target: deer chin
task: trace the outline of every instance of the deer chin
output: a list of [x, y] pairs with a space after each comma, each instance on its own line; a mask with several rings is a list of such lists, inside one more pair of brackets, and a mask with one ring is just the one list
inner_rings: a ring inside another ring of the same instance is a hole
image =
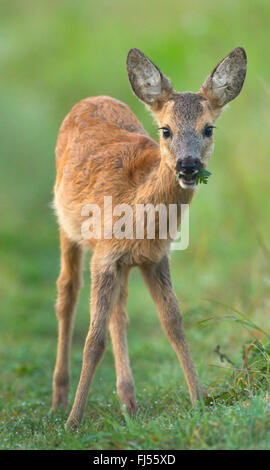
[[191, 190], [195, 189], [196, 185], [196, 181], [195, 179], [194, 183], [190, 181], [183, 181], [181, 178], [179, 181], [180, 188], [181, 186], [183, 189], [187, 189]]
[[180, 173], [179, 179], [178, 180], [180, 187], [182, 187], [184, 189], [194, 189], [196, 186], [197, 171], [191, 176], [185, 175]]

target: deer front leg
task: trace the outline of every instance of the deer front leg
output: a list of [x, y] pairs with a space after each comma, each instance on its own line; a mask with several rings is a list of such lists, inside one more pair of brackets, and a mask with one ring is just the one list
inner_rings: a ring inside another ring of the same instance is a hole
[[196, 401], [200, 399], [201, 394], [201, 390], [199, 385], [197, 372], [193, 363], [185, 336], [180, 312], [177, 299], [172, 286], [169, 269], [168, 257], [166, 255], [160, 262], [149, 265], [145, 265], [140, 268], [145, 281], [149, 289], [151, 295], [156, 305], [162, 326], [167, 337], [175, 350], [182, 367], [187, 382], [192, 406]]
[[58, 296], [56, 304], [56, 312], [59, 324], [58, 331], [58, 338], [57, 355], [53, 379], [53, 401], [52, 405], [53, 409], [57, 409], [60, 405], [65, 409], [67, 405], [69, 389], [70, 375], [69, 369], [71, 338], [72, 340], [73, 317], [81, 283], [82, 259], [82, 251], [78, 246], [68, 239], [63, 230], [60, 229], [61, 265], [61, 271], [57, 282], [58, 292]]
[[125, 405], [130, 416], [134, 417], [137, 410], [134, 382], [130, 366], [128, 351], [127, 338], [128, 319], [126, 310], [128, 275], [128, 270], [125, 270], [122, 277], [119, 294], [115, 304], [110, 322], [110, 332], [114, 354], [117, 380], [116, 386], [118, 395], [123, 404]]
[[91, 267], [91, 318], [89, 331], [86, 340], [83, 355], [82, 369], [79, 383], [76, 394], [74, 403], [66, 425], [66, 429], [71, 428], [77, 428], [82, 419], [87, 400], [90, 387], [95, 373], [105, 351], [109, 321], [115, 299], [119, 286], [119, 273], [115, 265], [104, 266], [94, 254], [92, 258]]

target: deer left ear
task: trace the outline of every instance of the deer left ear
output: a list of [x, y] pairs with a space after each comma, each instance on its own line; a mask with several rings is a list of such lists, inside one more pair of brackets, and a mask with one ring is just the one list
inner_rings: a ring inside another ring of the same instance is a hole
[[173, 88], [169, 80], [154, 63], [143, 54], [140, 50], [134, 48], [129, 51], [127, 58], [127, 68], [129, 80], [132, 88], [137, 97], [153, 110], [159, 109], [169, 98], [173, 92]]
[[210, 101], [213, 108], [221, 108], [238, 96], [243, 86], [246, 74], [247, 62], [247, 57], [245, 51], [242, 47], [237, 47], [226, 57], [218, 64], [211, 74], [207, 77], [200, 90], [200, 93], [206, 97]]

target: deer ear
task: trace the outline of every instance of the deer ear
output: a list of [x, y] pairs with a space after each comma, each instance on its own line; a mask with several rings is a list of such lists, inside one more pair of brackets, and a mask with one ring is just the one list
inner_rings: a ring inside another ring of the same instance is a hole
[[242, 88], [246, 76], [247, 60], [245, 50], [241, 47], [237, 47], [226, 57], [218, 64], [211, 74], [207, 77], [200, 90], [200, 93], [204, 95], [211, 103], [214, 108], [221, 108], [238, 96]]
[[169, 97], [173, 91], [173, 88], [168, 78], [164, 76], [157, 66], [150, 61], [142, 52], [135, 48], [134, 48], [129, 51], [127, 58], [127, 68], [129, 80], [132, 88], [137, 97], [153, 109], [159, 109]]

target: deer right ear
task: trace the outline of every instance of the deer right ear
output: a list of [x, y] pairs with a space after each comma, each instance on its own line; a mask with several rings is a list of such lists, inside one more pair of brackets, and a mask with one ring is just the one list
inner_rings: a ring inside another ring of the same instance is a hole
[[200, 89], [200, 93], [206, 97], [211, 103], [214, 109], [217, 108], [221, 108], [238, 96], [243, 86], [246, 74], [247, 63], [247, 59], [245, 51], [242, 47], [237, 47], [226, 57], [221, 61], [207, 78]]
[[151, 108], [158, 110], [169, 97], [173, 91], [173, 88], [168, 78], [164, 76], [157, 66], [150, 61], [142, 52], [135, 48], [134, 48], [129, 51], [127, 58], [127, 68], [129, 80], [132, 88], [137, 97]]

